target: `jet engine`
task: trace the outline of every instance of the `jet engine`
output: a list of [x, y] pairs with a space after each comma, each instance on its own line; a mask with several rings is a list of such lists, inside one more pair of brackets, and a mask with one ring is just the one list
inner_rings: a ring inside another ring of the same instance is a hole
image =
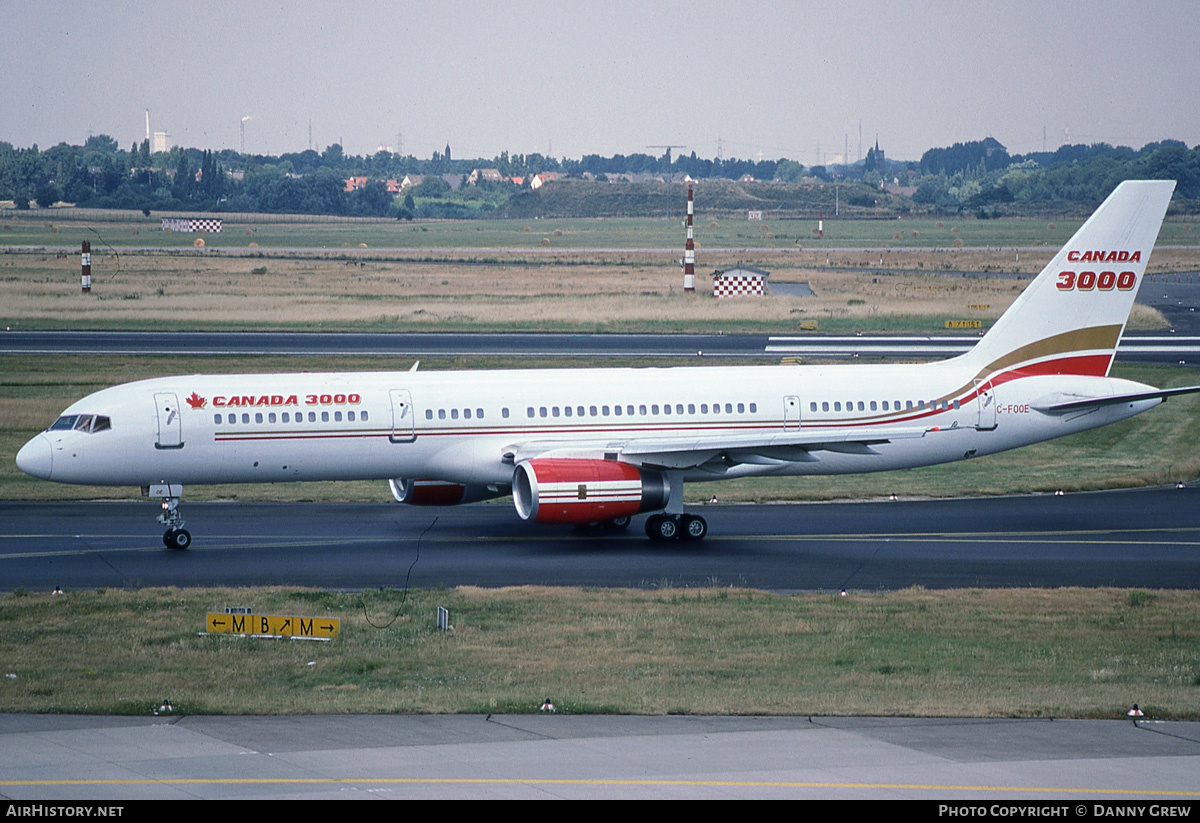
[[570, 523], [577, 524], [614, 520], [642, 512], [664, 509], [669, 496], [669, 485], [665, 473], [620, 462], [588, 459], [546, 458], [523, 461], [514, 470], [512, 493], [516, 510], [522, 519], [545, 523]]
[[392, 495], [397, 502], [419, 506], [449, 506], [491, 499], [507, 494], [509, 490], [483, 485], [464, 485], [450, 482], [428, 479], [395, 478], [388, 481]]

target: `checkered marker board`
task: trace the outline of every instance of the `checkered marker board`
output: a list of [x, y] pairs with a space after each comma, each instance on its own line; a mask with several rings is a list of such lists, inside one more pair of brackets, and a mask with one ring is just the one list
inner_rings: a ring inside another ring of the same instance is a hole
[[222, 229], [222, 220], [217, 218], [162, 218], [162, 231], [187, 232], [220, 233]]
[[750, 295], [759, 296], [764, 295], [764, 280], [760, 277], [744, 275], [732, 275], [719, 277], [714, 280], [714, 297], [721, 298]]

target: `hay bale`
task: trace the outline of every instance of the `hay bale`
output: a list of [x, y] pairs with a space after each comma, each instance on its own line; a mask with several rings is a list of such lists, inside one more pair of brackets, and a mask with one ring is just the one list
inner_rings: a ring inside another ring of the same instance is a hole
[[960, 238], [956, 238], [953, 244], [955, 248], [963, 248], [964, 244], [963, 240]]
[[562, 237], [563, 233], [561, 229], [555, 229], [553, 232], [553, 236], [556, 237]]
[[244, 235], [247, 236], [251, 236], [253, 232], [249, 229], [245, 229], [244, 231]]
[[912, 230], [910, 235], [914, 238], [919, 238], [920, 236], [920, 231], [918, 230]]
[[252, 242], [248, 244], [249, 249], [250, 248], [258, 248], [259, 244], [255, 243], [257, 242]]
[[364, 249], [368, 248], [367, 244], [365, 243], [359, 243], [357, 248]]
[[552, 244], [549, 237], [544, 237], [541, 241], [541, 246], [548, 247]]
[[944, 225], [943, 221], [938, 221], [934, 224], [936, 228], [940, 229], [944, 227]]
[[720, 226], [718, 226], [718, 222], [714, 220], [715, 221], [710, 221], [708, 227], [711, 229], [716, 229]]
[[343, 242], [341, 245], [342, 248], [350, 248], [351, 246], [349, 242]]
[[769, 240], [773, 240], [776, 238], [775, 237], [774, 233], [768, 232], [764, 235], [764, 239]]
[[902, 239], [902, 234], [899, 232], [894, 232], [893, 235], [892, 239], [894, 240], [898, 240]]
[[527, 225], [522, 230], [526, 233], [530, 233], [533, 231], [532, 230], [531, 226]]
[[961, 228], [956, 226], [951, 229], [951, 233], [957, 235], [961, 233]]
[[193, 246], [197, 248], [201, 248], [205, 247], [205, 241], [201, 238], [196, 238], [193, 243]]
[[1048, 231], [1052, 232], [1056, 230], [1056, 226], [1055, 223], [1051, 222], [1047, 224], [1047, 231]]

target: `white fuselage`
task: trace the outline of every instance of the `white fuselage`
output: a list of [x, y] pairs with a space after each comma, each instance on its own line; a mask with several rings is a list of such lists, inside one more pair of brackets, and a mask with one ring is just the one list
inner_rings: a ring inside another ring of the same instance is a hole
[[[526, 370], [470, 372], [390, 372], [175, 376], [137, 382], [96, 392], [69, 407], [61, 420], [91, 415], [112, 421], [104, 430], [49, 429], [28, 443], [17, 460], [26, 472], [65, 483], [117, 485], [248, 483], [319, 480], [422, 478], [506, 490], [523, 452], [603, 458], [629, 442], [695, 437], [702, 459], [671, 466], [688, 482], [760, 475], [840, 474], [908, 468], [985, 455], [1111, 423], [1158, 405], [1158, 398], [1118, 404], [1065, 415], [1037, 412], [1039, 402], [1066, 396], [1112, 396], [1149, 388], [1116, 378], [1036, 374], [979, 386], [976, 370], [958, 358], [933, 364]], [[804, 449], [793, 446], [757, 447], [753, 459], [722, 459], [723, 446], [705, 458], [703, 444], [730, 438], [800, 432], [869, 440], [872, 430], [913, 431], [911, 436]]]

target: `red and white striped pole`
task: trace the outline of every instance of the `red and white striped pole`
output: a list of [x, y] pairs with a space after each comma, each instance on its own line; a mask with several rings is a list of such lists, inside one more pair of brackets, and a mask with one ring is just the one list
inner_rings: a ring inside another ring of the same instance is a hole
[[693, 229], [693, 191], [690, 185], [688, 189], [687, 214], [686, 227], [687, 231], [684, 264], [684, 292], [695, 292], [695, 259]]
[[823, 213], [819, 210], [818, 223], [818, 236], [823, 239]]
[[81, 251], [81, 264], [82, 268], [81, 277], [81, 289], [83, 294], [90, 294], [91, 286], [91, 263], [90, 242], [83, 239]]

